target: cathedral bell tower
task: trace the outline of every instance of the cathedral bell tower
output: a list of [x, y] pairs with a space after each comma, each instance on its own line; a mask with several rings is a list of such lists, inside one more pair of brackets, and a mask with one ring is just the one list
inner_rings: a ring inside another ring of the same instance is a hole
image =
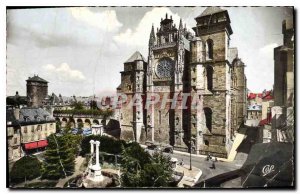
[[202, 14], [195, 18], [197, 24], [193, 29], [196, 34], [196, 38], [191, 43], [191, 65], [190, 63], [191, 86], [194, 92], [200, 94], [202, 110], [198, 113], [194, 112], [191, 113], [191, 121], [190, 119], [192, 133], [197, 137], [196, 148], [201, 154], [212, 153], [217, 156], [226, 158], [232, 143], [230, 140], [231, 118], [231, 72], [232, 70], [230, 62], [228, 60], [228, 55], [230, 36], [233, 33], [230, 24], [230, 19], [227, 10], [224, 10], [218, 7], [207, 7]]

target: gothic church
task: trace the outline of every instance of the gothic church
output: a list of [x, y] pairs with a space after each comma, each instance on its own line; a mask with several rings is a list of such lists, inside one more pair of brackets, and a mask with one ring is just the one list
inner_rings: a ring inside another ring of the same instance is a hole
[[233, 32], [231, 28], [228, 12], [218, 7], [207, 7], [203, 13], [195, 18], [196, 25], [193, 29], [194, 33], [189, 32], [180, 20], [178, 27], [173, 22], [172, 16], [167, 15], [161, 20], [159, 28], [155, 31], [153, 25], [150, 33], [148, 59], [144, 58], [139, 52], [135, 52], [124, 64], [124, 69], [121, 73], [121, 83], [117, 90], [118, 94], [125, 94], [128, 100], [132, 99], [136, 93], [146, 97], [154, 93], [159, 95], [162, 99], [165, 94], [171, 99], [176, 97], [178, 103], [183, 100], [181, 94], [188, 93], [198, 97], [197, 108], [175, 109], [168, 107], [161, 109], [161, 104], [157, 103], [145, 109], [145, 99], [135, 102], [141, 106], [124, 107], [122, 103], [117, 112], [121, 127], [121, 138], [144, 143], [148, 141], [171, 145], [176, 150], [185, 151], [200, 154], [210, 154], [219, 157], [228, 157], [236, 133], [243, 124], [246, 113], [246, 77], [244, 71], [245, 65], [238, 56], [237, 48], [230, 48], [230, 37]]

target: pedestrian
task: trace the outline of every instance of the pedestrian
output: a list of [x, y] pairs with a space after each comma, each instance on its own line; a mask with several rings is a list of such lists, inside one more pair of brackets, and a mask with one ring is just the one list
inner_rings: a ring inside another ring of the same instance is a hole
[[215, 166], [215, 161], [212, 161], [212, 169], [213, 169], [217, 168]]
[[181, 159], [180, 165], [183, 166], [184, 164], [183, 159]]

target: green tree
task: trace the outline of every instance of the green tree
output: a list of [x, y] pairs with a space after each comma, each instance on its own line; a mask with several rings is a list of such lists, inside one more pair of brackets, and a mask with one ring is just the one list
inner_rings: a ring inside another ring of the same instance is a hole
[[59, 133], [61, 130], [61, 122], [60, 121], [56, 121], [56, 133]]
[[72, 107], [76, 110], [83, 110], [84, 108], [84, 104], [81, 102], [74, 102], [71, 104], [71, 108]]
[[83, 138], [81, 142], [81, 155], [83, 156], [90, 153], [90, 140], [100, 141], [100, 151], [112, 154], [121, 154], [122, 152], [122, 146], [127, 147], [129, 146], [125, 141], [121, 140], [117, 140], [113, 138], [106, 136], [94, 135], [89, 136], [83, 137]]
[[62, 136], [57, 137], [54, 133], [48, 137], [48, 145], [45, 154], [45, 159], [43, 165], [42, 174], [42, 178], [50, 179], [54, 180], [56, 179], [63, 178], [72, 174], [73, 174], [75, 166], [75, 157], [77, 152], [78, 154], [78, 147], [79, 143], [81, 140], [78, 136], [70, 134], [65, 134]]
[[168, 187], [170, 182], [172, 178], [172, 173], [173, 171], [171, 166], [170, 157], [165, 156], [161, 153], [157, 152], [151, 156], [141, 148], [139, 144], [133, 143], [127, 148], [123, 150], [122, 157], [122, 165], [123, 173], [121, 177], [122, 186], [127, 187]]
[[10, 173], [10, 177], [11, 183], [19, 183], [25, 181], [25, 179], [27, 180], [31, 180], [40, 176], [41, 176], [41, 162], [34, 156], [25, 156], [20, 159], [14, 164]]
[[157, 152], [155, 152], [151, 158], [152, 160], [150, 164], [146, 164], [141, 176], [142, 176], [143, 184], [144, 185], [148, 187], [167, 187], [170, 182], [172, 179], [172, 173], [173, 171], [171, 165], [170, 158], [169, 156], [165, 156], [161, 153]]

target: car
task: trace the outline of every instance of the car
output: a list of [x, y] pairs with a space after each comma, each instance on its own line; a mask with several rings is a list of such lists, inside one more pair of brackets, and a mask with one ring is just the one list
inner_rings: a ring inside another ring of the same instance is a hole
[[147, 149], [152, 150], [154, 150], [159, 151], [160, 149], [159, 145], [152, 143], [153, 144], [149, 144], [147, 147]]
[[71, 131], [72, 134], [77, 134], [78, 133], [78, 129], [77, 128], [73, 128]]
[[166, 146], [168, 147], [164, 147], [162, 150], [163, 152], [170, 153], [172, 154], [173, 152], [173, 147], [171, 146]]
[[92, 134], [92, 130], [88, 128], [87, 128], [83, 129], [82, 135], [83, 134], [85, 136], [93, 135]]

